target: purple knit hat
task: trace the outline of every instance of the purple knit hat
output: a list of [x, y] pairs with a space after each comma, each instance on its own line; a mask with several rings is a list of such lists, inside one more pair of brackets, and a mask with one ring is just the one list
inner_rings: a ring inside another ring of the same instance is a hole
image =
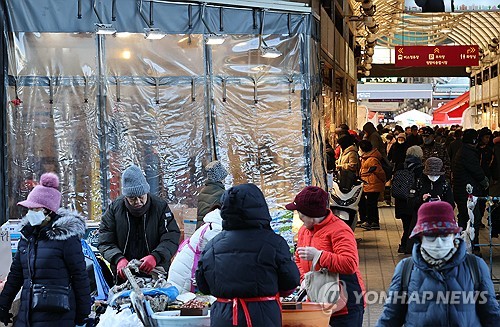
[[40, 185], [35, 186], [33, 190], [28, 194], [27, 200], [19, 202], [16, 204], [24, 207], [29, 209], [36, 208], [45, 208], [55, 212], [60, 208], [61, 198], [61, 194], [58, 189], [59, 185], [59, 179], [57, 175], [53, 173], [46, 173], [41, 176], [40, 181]]
[[460, 232], [463, 230], [458, 225], [455, 219], [453, 207], [448, 203], [444, 201], [437, 201], [433, 202], [429, 202], [422, 204], [418, 211], [418, 217], [416, 225], [411, 234], [410, 238], [420, 235], [440, 235], [455, 234]]

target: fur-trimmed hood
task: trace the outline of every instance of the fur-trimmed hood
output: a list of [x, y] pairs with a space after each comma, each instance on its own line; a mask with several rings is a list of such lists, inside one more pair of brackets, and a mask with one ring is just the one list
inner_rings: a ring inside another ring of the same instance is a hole
[[[81, 239], [82, 239], [85, 234], [86, 228], [85, 219], [79, 212], [61, 208], [57, 212], [57, 218], [53, 222], [42, 229], [47, 237], [48, 239], [61, 241], [69, 239], [71, 237], [76, 236]], [[33, 228], [24, 216], [20, 224], [20, 230], [22, 235], [26, 238], [25, 234], [32, 234]]]

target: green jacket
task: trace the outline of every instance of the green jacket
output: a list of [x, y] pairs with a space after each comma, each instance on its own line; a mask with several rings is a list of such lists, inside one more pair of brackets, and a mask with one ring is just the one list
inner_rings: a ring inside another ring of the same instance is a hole
[[209, 211], [212, 206], [216, 204], [221, 204], [221, 198], [225, 190], [223, 183], [219, 182], [207, 181], [204, 188], [201, 191], [198, 197], [197, 214], [197, 227], [201, 226], [204, 217]]

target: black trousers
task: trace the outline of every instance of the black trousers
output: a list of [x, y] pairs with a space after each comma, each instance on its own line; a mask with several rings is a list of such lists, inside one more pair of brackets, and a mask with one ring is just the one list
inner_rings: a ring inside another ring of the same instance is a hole
[[359, 205], [359, 209], [360, 219], [362, 222], [375, 223], [379, 224], [379, 213], [377, 203], [378, 205], [378, 198], [381, 192], [363, 192]]
[[412, 215], [401, 215], [401, 217], [397, 217], [401, 219], [403, 226], [403, 233], [401, 239], [401, 246], [406, 248], [408, 241], [410, 235], [412, 230], [410, 229], [412, 220]]

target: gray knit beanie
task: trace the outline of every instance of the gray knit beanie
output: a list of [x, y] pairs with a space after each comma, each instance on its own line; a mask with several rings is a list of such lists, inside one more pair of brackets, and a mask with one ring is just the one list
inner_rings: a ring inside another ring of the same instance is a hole
[[423, 151], [421, 147], [417, 145], [416, 145], [408, 148], [406, 152], [406, 156], [411, 156], [416, 157], [421, 159], [423, 156]]
[[207, 177], [208, 181], [216, 182], [220, 182], [224, 180], [228, 174], [227, 170], [224, 167], [220, 162], [216, 160], [209, 163], [205, 168], [205, 169], [207, 173]]
[[138, 166], [132, 165], [126, 169], [123, 173], [122, 178], [122, 195], [129, 197], [137, 197], [149, 193], [150, 189], [150, 185], [148, 184], [142, 171]]

